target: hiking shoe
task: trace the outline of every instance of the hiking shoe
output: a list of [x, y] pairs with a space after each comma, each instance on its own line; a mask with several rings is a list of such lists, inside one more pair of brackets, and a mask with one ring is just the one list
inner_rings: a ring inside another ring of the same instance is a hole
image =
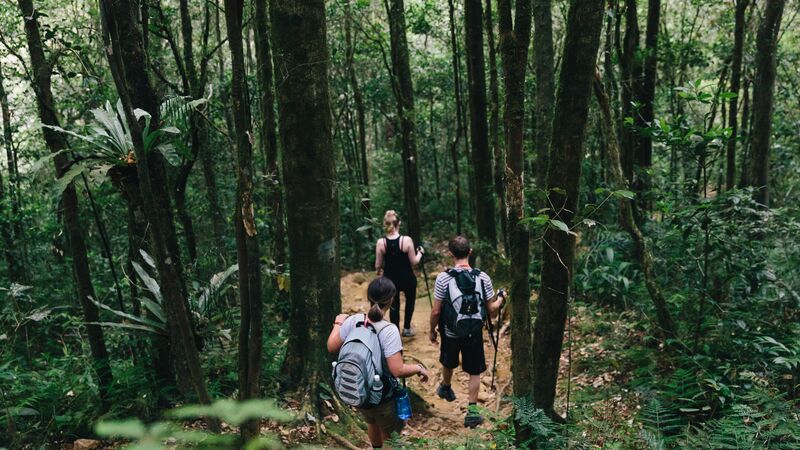
[[406, 328], [408, 329], [403, 329], [402, 334], [403, 337], [412, 337], [416, 336], [416, 331], [412, 328]]
[[464, 421], [464, 426], [470, 428], [474, 428], [478, 426], [483, 423], [483, 418], [480, 414], [478, 410], [476, 405], [469, 405]]
[[446, 401], [451, 402], [456, 399], [456, 393], [452, 390], [451, 386], [445, 386], [440, 384], [436, 392], [439, 397], [446, 400]]

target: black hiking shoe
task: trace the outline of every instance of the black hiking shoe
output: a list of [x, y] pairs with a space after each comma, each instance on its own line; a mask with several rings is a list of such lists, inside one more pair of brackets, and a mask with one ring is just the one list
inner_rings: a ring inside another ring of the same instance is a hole
[[456, 394], [449, 385], [447, 386], [440, 384], [436, 392], [439, 397], [446, 400], [446, 401], [451, 402], [456, 399]]
[[478, 410], [476, 405], [469, 405], [464, 421], [464, 426], [470, 428], [474, 428], [478, 426], [483, 423], [483, 419]]

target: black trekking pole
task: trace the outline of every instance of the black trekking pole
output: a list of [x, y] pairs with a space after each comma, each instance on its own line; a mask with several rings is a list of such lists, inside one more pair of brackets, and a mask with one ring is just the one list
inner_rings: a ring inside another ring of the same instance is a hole
[[[492, 328], [490, 315], [486, 314], [489, 321], [490, 341], [491, 339], [494, 349], [494, 354], [493, 363], [491, 384], [491, 388], [493, 391], [496, 389], [495, 384], [496, 371], [497, 363], [497, 356], [499, 343], [500, 333], [500, 329], [497, 330], [496, 337]], [[499, 308], [498, 313], [498, 326], [502, 321], [502, 309], [505, 302], [505, 290], [500, 289], [497, 296], [502, 296], [503, 300]]]
[[[426, 256], [424, 252], [423, 251], [423, 255], [420, 264], [422, 268], [423, 275], [425, 282], [427, 293], [427, 294], [429, 301], [429, 305], [432, 310], [432, 298], [430, 290], [428, 277], [426, 268], [425, 267], [425, 262]], [[420, 247], [418, 247], [418, 251]]]

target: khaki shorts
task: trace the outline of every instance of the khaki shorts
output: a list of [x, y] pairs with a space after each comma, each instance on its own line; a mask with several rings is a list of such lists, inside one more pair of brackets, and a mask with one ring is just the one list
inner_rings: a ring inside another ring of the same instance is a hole
[[405, 427], [405, 422], [397, 417], [396, 406], [396, 400], [393, 399], [374, 407], [366, 409], [360, 409], [360, 410], [368, 424], [377, 424], [381, 431], [389, 435], [395, 432], [399, 433]]

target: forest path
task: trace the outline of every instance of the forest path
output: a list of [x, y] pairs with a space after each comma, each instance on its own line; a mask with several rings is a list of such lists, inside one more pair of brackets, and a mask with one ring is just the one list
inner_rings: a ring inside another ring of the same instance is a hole
[[[465, 429], [463, 423], [467, 405], [467, 391], [468, 375], [459, 369], [454, 373], [453, 388], [457, 397], [455, 401], [448, 402], [439, 398], [435, 393], [441, 379], [441, 365], [438, 361], [439, 355], [439, 345], [430, 343], [428, 335], [431, 306], [428, 300], [427, 286], [419, 268], [416, 303], [412, 324], [418, 335], [403, 339], [405, 362], [409, 364], [421, 362], [428, 368], [431, 375], [429, 382], [422, 384], [418, 377], [409, 378], [406, 383], [425, 403], [423, 407], [415, 401], [413, 414], [403, 434], [413, 438], [433, 438], [447, 440], [451, 437], [457, 437], [462, 444], [465, 437], [472, 435], [478, 438], [487, 433], [491, 426], [488, 420], [475, 431]], [[370, 272], [354, 272], [343, 274], [341, 281], [342, 312], [348, 314], [364, 313], [368, 305], [366, 295], [368, 283], [376, 276]], [[479, 397], [479, 405], [492, 412], [496, 410], [498, 392], [491, 391], [490, 386], [494, 351], [488, 332], [484, 330], [484, 348], [488, 370], [482, 375], [482, 385]], [[510, 394], [511, 367], [510, 336], [503, 334], [498, 346], [496, 385], [497, 391], [504, 388], [505, 396]], [[444, 266], [428, 262], [427, 267], [432, 298], [435, 279]], [[501, 405], [501, 413], [506, 414], [510, 411], [510, 404], [504, 401]], [[401, 321], [404, 316], [405, 302], [401, 295]]]

